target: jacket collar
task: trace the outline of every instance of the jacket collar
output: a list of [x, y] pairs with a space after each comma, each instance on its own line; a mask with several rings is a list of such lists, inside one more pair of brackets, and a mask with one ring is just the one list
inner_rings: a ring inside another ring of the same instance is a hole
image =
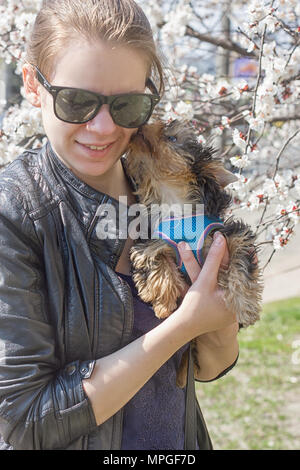
[[[48, 141], [44, 148], [45, 158], [42, 163], [49, 167], [50, 179], [54, 178], [51, 185], [59, 196], [61, 200], [67, 200], [72, 207], [75, 215], [84, 231], [89, 244], [97, 253], [102, 261], [114, 269], [123, 250], [126, 240], [127, 239], [118, 235], [120, 232], [118, 226], [116, 236], [109, 238], [99, 238], [99, 217], [102, 207], [107, 207], [112, 206], [118, 224], [120, 212], [122, 209], [122, 221], [126, 217], [127, 227], [134, 217], [128, 215], [129, 206], [124, 205], [120, 205], [118, 200], [93, 188], [78, 178], [58, 157]], [[135, 183], [126, 170], [124, 155], [121, 160], [125, 174], [133, 191], [136, 189]], [[108, 229], [114, 231], [114, 227], [108, 224]]]
[[[104, 193], [95, 189], [89, 185], [78, 178], [58, 157], [54, 151], [49, 141], [48, 141], [46, 145], [46, 153], [50, 159], [54, 164], [60, 175], [63, 180], [71, 186], [77, 191], [89, 198], [94, 200], [98, 202], [103, 202], [103, 200], [108, 198], [117, 203], [118, 201]], [[124, 155], [121, 157], [121, 161], [125, 175], [133, 191], [136, 189], [136, 185], [134, 181], [130, 176], [127, 171], [125, 162], [126, 158]]]

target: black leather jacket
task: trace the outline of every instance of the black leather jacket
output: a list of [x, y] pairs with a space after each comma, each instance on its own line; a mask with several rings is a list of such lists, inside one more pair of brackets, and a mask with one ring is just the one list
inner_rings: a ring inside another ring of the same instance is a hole
[[[129, 342], [133, 323], [133, 305], [130, 287], [113, 272], [126, 242], [122, 238], [99, 240], [96, 235], [97, 209], [100, 204], [113, 204], [118, 212], [118, 201], [95, 190], [77, 178], [56, 156], [48, 143], [40, 150], [27, 151], [10, 164], [0, 175], [0, 397], [0, 449], [121, 449], [123, 409], [97, 427], [91, 404], [83, 391], [82, 380], [92, 373], [95, 359], [111, 354]], [[198, 409], [198, 434], [204, 443], [201, 448], [211, 447]]]

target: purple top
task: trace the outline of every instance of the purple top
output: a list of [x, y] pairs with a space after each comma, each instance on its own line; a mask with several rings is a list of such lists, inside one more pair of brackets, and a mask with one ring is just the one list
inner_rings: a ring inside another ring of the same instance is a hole
[[[185, 389], [181, 389], [176, 386], [176, 371], [179, 366], [182, 355], [189, 345], [185, 345], [166, 362], [124, 407], [123, 434], [121, 450], [184, 450], [185, 393]], [[163, 320], [158, 319], [150, 305], [143, 302], [139, 297], [131, 276], [120, 273], [116, 273], [128, 283], [132, 291], [134, 311], [134, 322], [132, 334], [132, 341], [159, 325]]]

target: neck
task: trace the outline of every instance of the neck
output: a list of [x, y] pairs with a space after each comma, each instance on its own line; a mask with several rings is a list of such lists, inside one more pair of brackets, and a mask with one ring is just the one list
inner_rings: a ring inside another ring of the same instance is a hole
[[118, 160], [113, 167], [109, 169], [109, 171], [102, 175], [96, 176], [84, 175], [74, 172], [77, 176], [90, 186], [97, 190], [110, 196], [116, 199], [121, 195], [127, 195], [128, 190], [126, 184], [127, 180], [123, 170], [122, 165], [120, 160]]
[[[136, 202], [136, 198], [125, 174], [121, 160], [120, 158], [105, 174], [97, 176], [86, 175], [79, 172], [67, 165], [72, 172], [76, 176], [82, 181], [87, 184], [91, 187], [100, 192], [106, 194], [114, 199], [118, 200], [120, 196], [127, 196], [127, 204], [130, 205]], [[61, 158], [57, 152], [55, 152], [58, 158], [66, 165], [66, 162]]]
[[94, 177], [84, 176], [83, 181], [85, 182], [98, 191], [104, 193], [117, 200], [118, 200], [120, 196], [127, 196], [127, 203], [129, 206], [137, 201], [136, 200], [123, 168], [121, 161], [119, 159], [109, 172], [102, 176], [98, 177]]

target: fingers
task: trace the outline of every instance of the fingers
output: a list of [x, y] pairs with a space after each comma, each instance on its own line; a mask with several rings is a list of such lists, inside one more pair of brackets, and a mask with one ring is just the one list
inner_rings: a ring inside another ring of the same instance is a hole
[[[229, 264], [229, 252], [228, 247], [226, 241], [224, 237], [221, 233], [217, 232], [214, 236], [214, 240], [209, 252], [212, 250], [212, 252], [210, 255], [209, 266], [212, 263], [217, 262], [217, 268], [212, 272], [211, 270], [211, 278], [216, 280], [220, 266], [227, 268]], [[201, 271], [201, 268], [194, 255], [192, 250], [186, 242], [180, 242], [178, 245], [178, 249], [181, 257], [186, 269], [192, 283], [194, 283], [198, 277]], [[215, 257], [216, 257], [218, 253], [222, 253], [222, 258], [220, 264]], [[212, 246], [216, 244], [220, 236], [220, 247]]]
[[183, 262], [186, 270], [189, 276], [192, 283], [194, 283], [198, 277], [201, 270], [200, 266], [197, 261], [194, 255], [192, 250], [186, 242], [180, 242], [178, 245], [179, 252]]
[[225, 254], [226, 246], [227, 246], [226, 241], [224, 237], [219, 231], [214, 234], [213, 242], [209, 250], [204, 264], [202, 268], [200, 277], [203, 279], [206, 279], [206, 281], [210, 287], [214, 287], [217, 282], [217, 278], [220, 267]]
[[[221, 265], [227, 267], [229, 263], [229, 253], [226, 241], [224, 237], [220, 232], [215, 232], [213, 242], [210, 248], [203, 267], [202, 270], [203, 271], [202, 278], [206, 277], [213, 287], [217, 281], [217, 276]], [[180, 242], [178, 245], [179, 252], [188, 274], [192, 283], [196, 281], [201, 271], [201, 268], [194, 256], [193, 252], [186, 242]]]

